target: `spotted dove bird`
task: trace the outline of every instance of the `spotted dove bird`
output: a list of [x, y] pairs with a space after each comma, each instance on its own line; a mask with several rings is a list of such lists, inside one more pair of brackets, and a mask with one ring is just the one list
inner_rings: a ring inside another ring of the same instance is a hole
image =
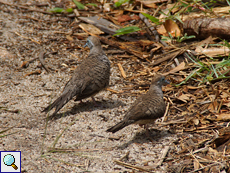
[[169, 83], [165, 78], [165, 77], [159, 74], [156, 74], [153, 78], [148, 92], [144, 95], [143, 95], [136, 99], [136, 100], [127, 112], [122, 121], [107, 130], [107, 132], [111, 132], [114, 133], [131, 124], [134, 124], [145, 125], [149, 123], [153, 123], [156, 119], [161, 117], [165, 114], [166, 106], [163, 98], [162, 85], [169, 84]]
[[104, 89], [109, 85], [110, 73], [110, 62], [103, 50], [101, 46], [100, 39], [94, 36], [90, 36], [89, 38], [88, 36], [87, 42], [84, 47], [88, 46], [90, 48], [90, 52], [87, 58], [78, 66], [74, 72], [74, 74], [71, 79], [67, 82], [62, 93], [60, 97], [59, 97], [50, 105], [45, 108], [42, 112], [48, 112], [52, 109], [55, 108], [55, 110], [53, 114], [54, 115], [67, 103], [74, 97], [75, 97], [75, 101], [81, 100], [90, 97], [94, 100], [93, 96], [99, 92], [100, 91]]

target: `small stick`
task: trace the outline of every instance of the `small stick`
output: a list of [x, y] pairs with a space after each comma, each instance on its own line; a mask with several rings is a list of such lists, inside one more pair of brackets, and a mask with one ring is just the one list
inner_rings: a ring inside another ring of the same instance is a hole
[[117, 94], [122, 93], [122, 91], [117, 91], [110, 88], [106, 88], [107, 91], [110, 91]]
[[209, 167], [211, 167], [218, 164], [221, 164], [221, 162], [217, 162], [212, 164], [211, 164], [203, 167], [190, 172], [188, 173], [194, 173]]
[[20, 34], [18, 32], [14, 32], [15, 34], [25, 39], [28, 39], [32, 41], [32, 42], [36, 42], [35, 43], [39, 44], [41, 43], [37, 41], [32, 38], [27, 37]]
[[162, 166], [161, 165], [165, 158], [170, 148], [169, 146], [166, 146], [163, 151], [160, 159], [157, 163], [156, 165], [158, 166]]
[[116, 160], [114, 160], [115, 163], [122, 166], [132, 169], [139, 171], [148, 172], [152, 172], [148, 170], [138, 166], [130, 165], [132, 164], [127, 164], [127, 163]]
[[49, 71], [47, 67], [45, 66], [44, 57], [44, 52], [42, 50], [41, 53], [39, 55], [39, 59], [41, 63], [43, 68], [49, 73]]
[[193, 160], [196, 160], [200, 166], [200, 167], [204, 167], [204, 165], [202, 165], [192, 152], [193, 151], [189, 151], [190, 155], [195, 159]]
[[126, 75], [124, 70], [121, 64], [119, 63], [118, 62], [118, 66], [122, 76], [124, 77], [122, 78], [126, 78]]
[[162, 119], [161, 123], [163, 123], [166, 116], [168, 112], [169, 107], [169, 103], [168, 101], [165, 113]]
[[119, 159], [119, 161], [121, 161], [125, 158], [128, 158], [128, 156], [130, 152], [129, 150], [124, 156]]

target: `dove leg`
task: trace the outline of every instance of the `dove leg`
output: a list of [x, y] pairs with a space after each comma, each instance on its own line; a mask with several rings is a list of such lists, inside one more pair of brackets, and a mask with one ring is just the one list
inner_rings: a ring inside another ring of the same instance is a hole
[[144, 128], [146, 131], [146, 135], [149, 139], [150, 136], [149, 131], [149, 127], [147, 123], [146, 125], [145, 123]]
[[91, 97], [93, 101], [94, 105], [94, 107], [99, 107], [101, 106], [97, 103], [96, 102], [95, 98], [93, 97]]

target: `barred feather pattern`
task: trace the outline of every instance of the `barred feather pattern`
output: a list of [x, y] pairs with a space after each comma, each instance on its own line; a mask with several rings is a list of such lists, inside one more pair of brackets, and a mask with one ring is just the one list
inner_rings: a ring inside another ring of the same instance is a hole
[[146, 94], [139, 97], [132, 105], [125, 115], [122, 121], [121, 121], [114, 126], [108, 129], [107, 132], [111, 132], [114, 133], [131, 124], [138, 124], [143, 125], [154, 122], [156, 119], [161, 117], [165, 114], [166, 106], [163, 98], [162, 85], [164, 84], [168, 84], [168, 81], [165, 80], [164, 76], [157, 74], [153, 79], [149, 90]]
[[55, 114], [67, 103], [68, 103], [74, 96], [76, 101], [79, 100], [87, 98], [93, 96], [99, 92], [104, 89], [109, 85], [110, 75], [110, 62], [105, 53], [103, 52], [99, 39], [96, 37], [91, 36], [87, 39], [92, 43], [90, 53], [86, 59], [75, 69], [74, 74], [71, 79], [67, 82], [62, 93], [60, 97], [59, 97], [50, 105], [45, 108], [42, 112], [48, 112], [54, 108], [55, 108], [55, 110], [53, 114]]

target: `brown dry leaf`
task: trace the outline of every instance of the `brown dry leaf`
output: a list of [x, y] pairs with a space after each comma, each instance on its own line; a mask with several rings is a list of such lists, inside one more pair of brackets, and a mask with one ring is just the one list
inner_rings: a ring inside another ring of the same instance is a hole
[[187, 103], [188, 100], [190, 100], [191, 94], [183, 94], [176, 99], [178, 99], [186, 103]]
[[189, 121], [191, 122], [195, 125], [197, 125], [195, 126], [199, 125], [199, 119], [195, 118], [193, 118]]
[[154, 72], [156, 72], [160, 70], [160, 68], [161, 67], [157, 66], [152, 68]]
[[137, 2], [139, 2], [145, 6], [151, 8], [157, 8], [157, 7], [156, 3], [159, 3], [155, 1], [157, 1], [158, 0], [153, 1], [155, 0], [149, 0], [145, 1], [141, 0], [137, 0]]
[[200, 168], [199, 166], [199, 162], [195, 159], [194, 160], [194, 164], [193, 162], [194, 168], [194, 170], [196, 170]]
[[114, 15], [115, 16], [119, 16], [123, 14], [124, 12], [124, 10], [115, 10], [113, 11]]
[[230, 101], [229, 102], [225, 102], [222, 104], [228, 107], [230, 107]]
[[[191, 12], [187, 15], [182, 15], [181, 17], [182, 21], [184, 21], [188, 19], [200, 18], [206, 15], [205, 13], [201, 12]], [[217, 7], [212, 9], [212, 11], [218, 14], [222, 14], [220, 13], [225, 14], [225, 13], [229, 14], [230, 6], [226, 6], [228, 7]]]
[[41, 74], [41, 70], [35, 70], [37, 71], [30, 72], [24, 75], [25, 77], [28, 76], [36, 74], [36, 75]]
[[[117, 17], [117, 21], [120, 23], [132, 20], [132, 18], [128, 15], [121, 15]], [[114, 19], [116, 19], [115, 16]]]
[[179, 65], [168, 72], [167, 72], [162, 75], [166, 75], [165, 76], [171, 73], [174, 73], [184, 69], [185, 67], [185, 63], [183, 60], [183, 62], [179, 64]]
[[66, 35], [66, 38], [71, 42], [75, 40], [69, 35]]
[[163, 24], [161, 25], [157, 28], [157, 30], [159, 34], [164, 36], [168, 36], [168, 34]]
[[230, 114], [226, 113], [228, 114], [225, 113], [220, 114], [218, 115], [216, 120], [219, 121], [230, 121]]
[[79, 27], [83, 30], [85, 31], [85, 30], [92, 34], [97, 35], [103, 34], [105, 33], [93, 25], [92, 24], [88, 24], [82, 23], [78, 25], [80, 26]]
[[229, 14], [230, 6], [225, 6], [227, 7], [217, 7], [212, 9], [213, 12], [214, 10], [214, 12], [219, 14], [222, 13]]
[[229, 93], [223, 92], [222, 93], [220, 96], [222, 98], [226, 98], [230, 97]]
[[181, 9], [180, 6], [183, 5], [179, 2], [175, 2], [177, 3], [167, 4], [167, 7], [165, 8], [169, 9], [170, 9], [170, 10], [173, 14]]
[[16, 56], [12, 54], [8, 51], [7, 50], [6, 48], [2, 47], [0, 47], [0, 54], [1, 56], [0, 57], [4, 59], [14, 59], [15, 57]]
[[208, 110], [211, 112], [215, 112], [213, 113], [217, 112], [219, 104], [218, 103], [216, 99], [214, 102], [210, 103], [209, 108], [208, 106]]
[[181, 36], [181, 32], [179, 27], [173, 20], [169, 19], [165, 21], [164, 26], [167, 31], [168, 32], [174, 37], [176, 37]]
[[103, 8], [105, 12], [110, 12], [111, 10], [110, 3], [104, 3]]
[[204, 88], [206, 86], [197, 86], [199, 87], [191, 86], [187, 86], [188, 89], [195, 89]]
[[195, 49], [195, 53], [196, 52], [199, 54], [204, 54], [208, 56], [214, 57], [216, 56], [223, 55], [228, 56], [230, 51], [230, 49], [228, 47], [214, 48], [213, 47], [211, 48], [205, 49], [200, 46], [199, 46]]
[[207, 47], [210, 43], [215, 43], [213, 41], [218, 38], [212, 38], [214, 37], [210, 36], [209, 37], [199, 42], [197, 47], [200, 46], [204, 46], [204, 44], [206, 49]]
[[210, 147], [209, 148], [208, 152], [212, 153], [216, 153], [217, 155], [218, 151]]
[[23, 61], [22, 65], [21, 63], [21, 68], [25, 68], [28, 67], [29, 63], [28, 65], [28, 61]]
[[210, 121], [209, 121], [205, 119], [201, 119], [200, 122], [200, 123], [204, 125], [209, 124], [210, 124]]

